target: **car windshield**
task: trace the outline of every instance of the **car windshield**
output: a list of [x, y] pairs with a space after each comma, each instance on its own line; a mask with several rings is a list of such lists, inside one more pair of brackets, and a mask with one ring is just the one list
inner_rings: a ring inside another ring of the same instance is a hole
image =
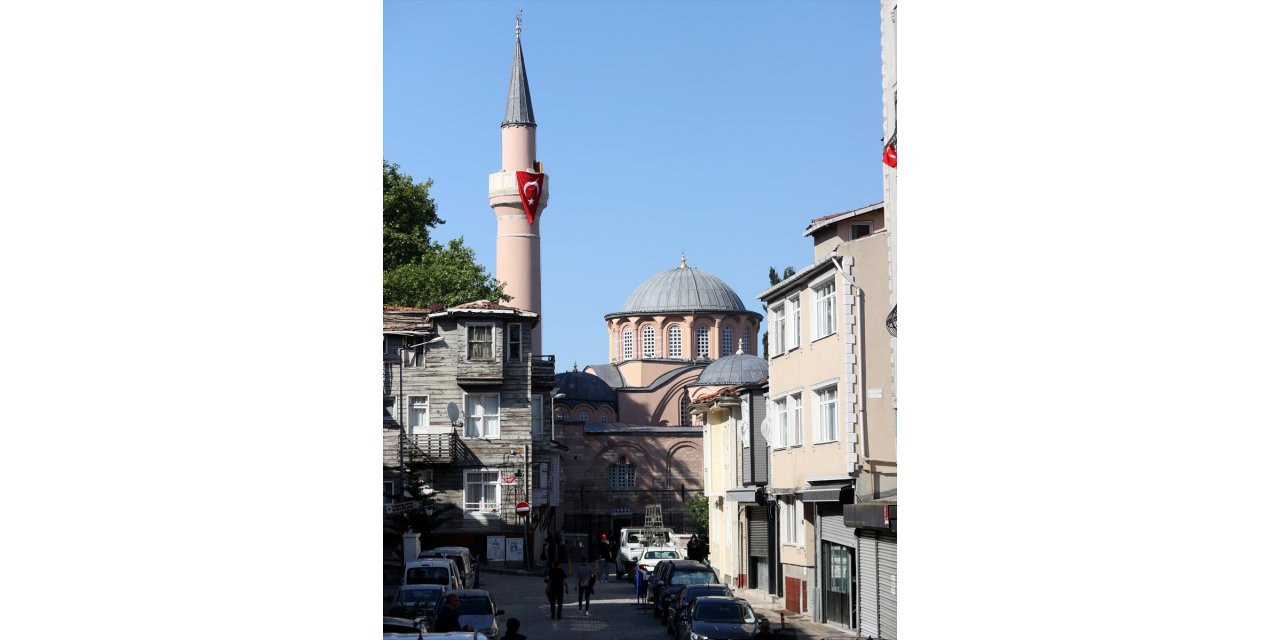
[[677, 559], [679, 557], [675, 551], [665, 550], [652, 550], [645, 553], [644, 558], [649, 559]]
[[460, 600], [459, 615], [492, 615], [494, 611], [491, 602], [487, 597], [479, 596], [462, 596]]
[[713, 572], [709, 571], [680, 571], [675, 573], [671, 576], [670, 585], [714, 584], [719, 582]]
[[691, 617], [695, 621], [722, 623], [752, 623], [756, 620], [750, 607], [735, 602], [717, 601], [700, 601], [696, 606]]
[[685, 603], [695, 597], [711, 595], [730, 595], [727, 587], [717, 585], [708, 587], [688, 587], [683, 595], [683, 599]]
[[415, 567], [411, 568], [407, 571], [406, 580], [406, 584], [434, 584], [449, 585], [450, 573], [446, 568], [437, 566], [429, 566], [427, 567]]
[[443, 591], [435, 589], [410, 589], [399, 592], [398, 603], [405, 606], [434, 605], [439, 599]]

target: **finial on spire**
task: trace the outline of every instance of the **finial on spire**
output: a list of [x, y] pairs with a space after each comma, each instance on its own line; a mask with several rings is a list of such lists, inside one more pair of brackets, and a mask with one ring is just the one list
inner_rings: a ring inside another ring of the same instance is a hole
[[738, 348], [736, 355], [744, 355], [744, 339], [740, 337]]
[[515, 33], [517, 38], [519, 38], [521, 30], [522, 13], [522, 9], [520, 9], [517, 14], [516, 20]]
[[681, 257], [681, 261], [679, 267], [680, 268], [685, 268], [687, 267], [685, 254], [683, 250], [682, 249]]
[[573, 372], [578, 372], [578, 365], [575, 358], [573, 366]]

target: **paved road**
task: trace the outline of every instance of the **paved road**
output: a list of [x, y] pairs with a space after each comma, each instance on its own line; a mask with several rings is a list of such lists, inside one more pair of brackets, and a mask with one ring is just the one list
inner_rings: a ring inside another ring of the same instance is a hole
[[652, 609], [642, 611], [636, 603], [633, 584], [615, 582], [611, 576], [608, 583], [598, 583], [591, 604], [589, 617], [578, 613], [576, 591], [571, 583], [570, 593], [566, 596], [562, 619], [552, 620], [544, 592], [544, 584], [541, 577], [489, 574], [483, 576], [483, 587], [492, 593], [498, 608], [506, 611], [500, 623], [500, 632], [505, 633], [506, 618], [515, 617], [521, 621], [521, 632], [531, 640], [543, 640], [566, 637], [589, 637], [623, 640], [669, 640], [664, 627], [652, 614]]

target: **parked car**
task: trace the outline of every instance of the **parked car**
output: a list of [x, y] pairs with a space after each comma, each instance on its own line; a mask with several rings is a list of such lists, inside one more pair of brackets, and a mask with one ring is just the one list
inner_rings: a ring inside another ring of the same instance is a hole
[[[496, 608], [490, 592], [486, 590], [474, 589], [459, 589], [447, 592], [444, 596], [457, 595], [459, 599], [459, 625], [464, 627], [470, 626], [490, 640], [495, 640], [499, 634], [498, 618], [504, 614], [504, 610]], [[444, 597], [437, 604], [434, 620], [438, 620], [442, 608], [446, 606]]]
[[419, 633], [426, 631], [424, 625], [411, 619], [389, 616], [384, 616], [384, 634], [391, 633], [395, 633], [412, 634], [416, 637]]
[[438, 584], [446, 586], [450, 590], [462, 588], [462, 578], [453, 561], [447, 558], [425, 558], [410, 561], [406, 564], [404, 577], [402, 584], [408, 585], [417, 584]]
[[654, 602], [654, 617], [661, 619], [666, 613], [665, 609], [666, 601], [663, 597], [667, 588], [683, 585], [704, 584], [720, 584], [713, 569], [701, 563], [688, 560], [664, 560], [659, 562], [650, 580], [650, 600]]
[[664, 598], [667, 598], [666, 611], [664, 617], [667, 627], [668, 634], [675, 635], [677, 626], [678, 616], [699, 597], [712, 595], [717, 596], [732, 596], [732, 591], [727, 585], [713, 584], [705, 585], [682, 585], [668, 590]]
[[419, 554], [419, 558], [436, 557], [446, 557], [454, 561], [462, 578], [463, 588], [473, 589], [479, 587], [479, 568], [477, 560], [468, 548], [457, 546], [449, 546], [447, 547], [437, 547]]
[[428, 629], [432, 623], [435, 609], [437, 604], [447, 589], [445, 585], [435, 584], [414, 584], [400, 586], [388, 612], [389, 615], [416, 620], [424, 619]]
[[702, 596], [697, 598], [690, 607], [681, 613], [678, 619], [677, 640], [752, 640], [759, 632], [759, 619], [748, 602], [740, 598], [717, 596]]
[[638, 567], [646, 572], [651, 572], [656, 565], [661, 560], [676, 560], [682, 558], [674, 547], [650, 547], [643, 550], [637, 562]]

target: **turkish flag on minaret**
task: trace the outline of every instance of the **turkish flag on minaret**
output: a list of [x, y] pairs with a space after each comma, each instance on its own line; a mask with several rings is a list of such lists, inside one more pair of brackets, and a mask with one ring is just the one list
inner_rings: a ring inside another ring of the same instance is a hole
[[521, 203], [527, 217], [529, 224], [533, 224], [537, 213], [539, 203], [541, 199], [545, 183], [545, 174], [520, 171], [516, 171], [517, 184], [521, 199]]

